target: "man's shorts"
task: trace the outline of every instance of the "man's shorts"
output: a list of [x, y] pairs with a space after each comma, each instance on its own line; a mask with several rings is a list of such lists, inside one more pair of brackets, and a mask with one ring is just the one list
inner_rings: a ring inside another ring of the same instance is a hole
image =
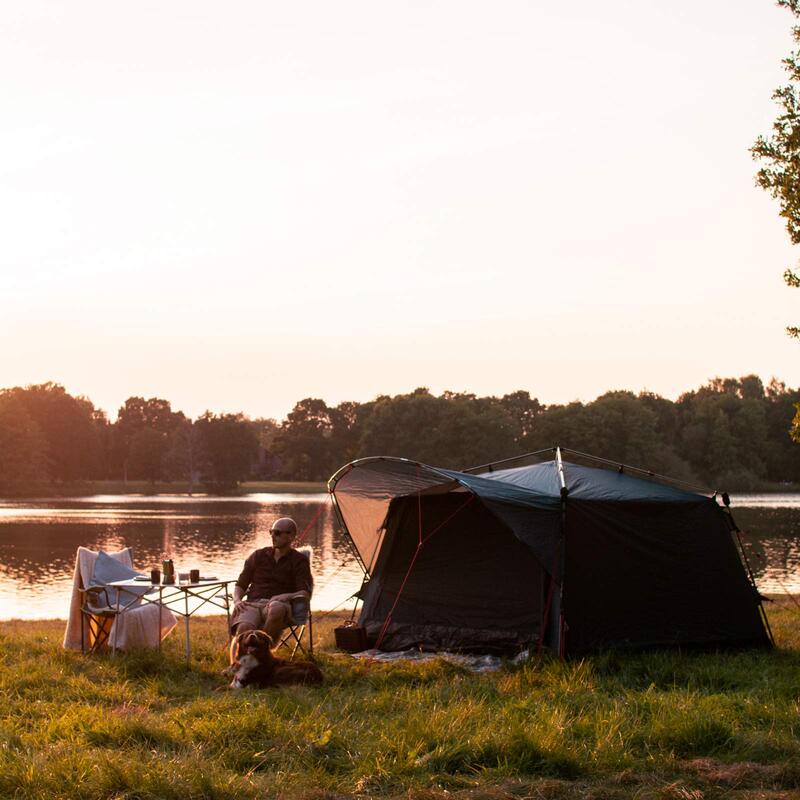
[[[268, 599], [262, 599], [251, 601], [245, 601], [244, 606], [239, 610], [234, 610], [231, 616], [230, 633], [235, 634], [237, 625], [243, 622], [257, 629], [263, 629], [266, 625], [268, 608], [271, 601]], [[291, 607], [288, 602], [280, 601], [274, 601], [279, 605], [285, 609], [285, 618], [284, 627], [291, 623]]]

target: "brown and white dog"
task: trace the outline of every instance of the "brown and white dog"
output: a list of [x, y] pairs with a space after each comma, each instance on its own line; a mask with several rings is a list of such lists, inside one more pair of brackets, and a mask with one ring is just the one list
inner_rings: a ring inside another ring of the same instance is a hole
[[316, 665], [307, 661], [289, 661], [278, 658], [272, 652], [273, 641], [268, 634], [259, 630], [250, 630], [236, 635], [232, 641], [230, 653], [231, 663], [229, 670], [234, 676], [229, 688], [237, 689], [249, 686], [263, 688], [280, 685], [301, 684], [321, 684], [323, 680], [322, 673]]

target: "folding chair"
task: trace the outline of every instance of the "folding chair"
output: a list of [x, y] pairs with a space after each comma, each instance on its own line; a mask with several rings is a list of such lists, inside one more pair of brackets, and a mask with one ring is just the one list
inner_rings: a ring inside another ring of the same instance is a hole
[[[303, 598], [291, 601], [293, 622], [285, 631], [275, 649], [285, 647], [291, 650], [290, 658], [294, 658], [298, 648], [304, 655], [313, 656], [313, 619], [310, 607], [310, 601]], [[306, 631], [308, 631], [307, 642], [305, 647], [302, 640]]]
[[95, 653], [103, 649], [107, 644], [117, 612], [116, 607], [111, 604], [106, 587], [92, 586], [86, 589], [79, 590], [81, 594], [80, 619], [81, 627], [81, 649], [83, 653]]
[[[79, 548], [76, 568], [75, 587], [79, 603], [78, 610], [80, 621], [80, 647], [82, 652], [96, 653], [107, 646], [114, 622], [119, 613], [127, 610], [128, 606], [140, 603], [140, 598], [135, 596], [117, 604], [116, 593], [111, 594], [106, 586], [96, 581], [94, 570], [100, 553], [84, 548]], [[108, 556], [120, 567], [120, 575], [135, 572], [132, 568], [132, 553], [130, 547]]]
[[[150, 602], [142, 604], [140, 595], [151, 591], [149, 583], [143, 584], [141, 592], [127, 590], [120, 596], [114, 588], [106, 586], [109, 582], [138, 574], [132, 569], [132, 557], [130, 547], [115, 553], [101, 553], [79, 546], [76, 558], [70, 611], [63, 643], [64, 648], [93, 653], [106, 649], [111, 645], [113, 650], [134, 647], [158, 647], [160, 640], [177, 624], [174, 615], [167, 609]], [[99, 570], [98, 563], [102, 557], [104, 563]]]

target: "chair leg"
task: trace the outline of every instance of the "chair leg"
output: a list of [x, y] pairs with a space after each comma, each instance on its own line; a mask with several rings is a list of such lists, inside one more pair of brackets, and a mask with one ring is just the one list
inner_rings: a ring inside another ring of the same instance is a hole
[[298, 649], [303, 653], [307, 653], [306, 649], [302, 643], [302, 639], [307, 623], [301, 625], [289, 626], [286, 632], [276, 646], [276, 650], [281, 647], [285, 647], [291, 650], [290, 659], [293, 659]]
[[290, 634], [294, 641], [294, 646], [292, 647], [291, 658], [294, 658], [298, 648], [304, 653], [304, 649], [301, 640], [306, 626], [304, 624], [300, 626], [295, 626], [290, 629]]
[[104, 617], [97, 617], [91, 614], [87, 614], [81, 613], [81, 629], [82, 653], [95, 653], [100, 651], [106, 643], [109, 636], [111, 624], [113, 624], [113, 619]]

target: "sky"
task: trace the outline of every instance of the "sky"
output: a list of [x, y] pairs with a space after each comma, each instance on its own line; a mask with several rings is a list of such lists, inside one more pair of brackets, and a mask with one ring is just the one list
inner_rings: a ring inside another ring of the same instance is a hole
[[773, 200], [756, 186], [749, 148], [778, 113], [770, 94], [785, 80], [780, 61], [791, 49], [791, 15], [768, 0], [610, 0], [606, 2], [323, 2], [50, 2], [8, 0], [0, 18], [0, 388], [55, 380], [114, 416], [128, 396], [162, 397], [192, 417], [207, 410], [281, 419], [301, 397], [321, 397], [330, 404], [428, 388], [498, 396], [522, 388], [546, 404], [592, 399], [610, 389], [648, 390], [672, 398], [717, 376], [758, 375], [800, 385], [800, 344], [785, 336], [785, 325], [800, 324], [800, 294], [783, 285], [781, 273], [798, 261]]

